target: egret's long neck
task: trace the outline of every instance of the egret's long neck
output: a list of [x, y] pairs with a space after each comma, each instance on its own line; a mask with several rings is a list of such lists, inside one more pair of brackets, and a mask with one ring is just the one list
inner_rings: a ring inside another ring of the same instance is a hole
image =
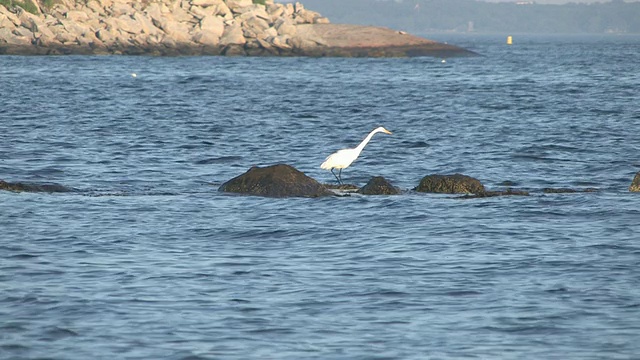
[[376, 132], [376, 130], [371, 131], [366, 137], [355, 149], [356, 149], [358, 153], [360, 153], [372, 138]]

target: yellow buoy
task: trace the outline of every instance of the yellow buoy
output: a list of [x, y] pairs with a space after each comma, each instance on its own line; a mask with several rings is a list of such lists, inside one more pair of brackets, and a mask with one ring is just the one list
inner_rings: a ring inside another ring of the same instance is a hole
[[507, 39], [507, 45], [512, 45], [512, 36], [508, 36]]

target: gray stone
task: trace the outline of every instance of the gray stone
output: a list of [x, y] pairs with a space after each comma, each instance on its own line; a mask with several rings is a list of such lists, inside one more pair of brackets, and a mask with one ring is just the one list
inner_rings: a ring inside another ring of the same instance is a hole
[[225, 30], [220, 40], [220, 45], [224, 46], [231, 45], [244, 45], [246, 42], [245, 36], [244, 38], [242, 27], [238, 23], [225, 27]]
[[86, 12], [82, 11], [72, 10], [73, 11], [69, 11], [65, 14], [65, 18], [66, 18], [72, 21], [79, 22], [84, 22], [88, 20], [89, 16]]
[[243, 8], [248, 7], [253, 5], [253, 1], [251, 0], [226, 0], [226, 5], [232, 10], [230, 11], [236, 12]]
[[220, 4], [221, 2], [222, 4], [222, 0], [192, 0], [190, 1], [191, 5], [195, 5], [203, 7], [208, 7]]
[[215, 16], [207, 16], [200, 21], [200, 29], [204, 32], [210, 33], [214, 37], [220, 38], [224, 33], [225, 28], [223, 19], [219, 17]]
[[135, 9], [127, 3], [123, 2], [116, 2], [111, 5], [108, 9], [109, 12], [112, 16], [117, 17], [124, 15], [132, 15], [135, 11]]
[[296, 35], [297, 31], [296, 25], [291, 22], [292, 21], [287, 18], [281, 17], [274, 23], [274, 27], [278, 32], [279, 35], [285, 35], [292, 36]]

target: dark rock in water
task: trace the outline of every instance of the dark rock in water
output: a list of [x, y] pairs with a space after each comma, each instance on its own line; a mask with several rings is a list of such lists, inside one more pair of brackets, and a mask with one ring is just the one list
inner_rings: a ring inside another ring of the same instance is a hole
[[431, 175], [425, 176], [414, 190], [421, 192], [442, 193], [454, 194], [459, 193], [467, 193], [476, 194], [485, 192], [485, 189], [479, 180], [462, 174], [446, 175], [439, 175]]
[[359, 190], [359, 187], [355, 185], [351, 184], [323, 184], [327, 189], [334, 190], [338, 190], [350, 192], [354, 192]]
[[554, 193], [568, 193], [589, 192], [596, 192], [599, 190], [595, 188], [578, 189], [564, 188], [543, 188], [543, 193], [551, 194]]
[[284, 164], [278, 164], [266, 167], [252, 167], [247, 172], [228, 181], [220, 186], [219, 191], [271, 197], [316, 197], [334, 195], [327, 188], [313, 179], [291, 166]]
[[0, 179], [0, 190], [4, 190], [16, 192], [45, 192], [50, 193], [67, 192], [71, 192], [75, 190], [58, 184], [36, 184], [22, 183], [18, 182], [14, 183], [6, 182]]
[[567, 188], [544, 188], [543, 191], [543, 193], [576, 193], [577, 191], [578, 190]]
[[359, 193], [366, 195], [396, 195], [400, 193], [400, 190], [389, 183], [385, 178], [380, 176], [376, 176], [371, 179], [367, 184], [358, 190], [358, 194]]
[[640, 172], [637, 172], [633, 180], [631, 186], [630, 184], [629, 191], [632, 192], [640, 192]]
[[459, 199], [467, 199], [482, 198], [502, 196], [527, 196], [531, 195], [527, 191], [507, 189], [506, 191], [486, 191], [478, 193], [459, 197]]
[[501, 186], [505, 186], [509, 187], [519, 185], [516, 182], [508, 180], [506, 180], [501, 183], [497, 185]]

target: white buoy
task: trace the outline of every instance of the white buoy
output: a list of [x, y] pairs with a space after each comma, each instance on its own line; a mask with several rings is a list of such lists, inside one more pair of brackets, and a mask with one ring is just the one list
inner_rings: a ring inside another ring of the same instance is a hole
[[512, 45], [513, 41], [513, 40], [512, 36], [508, 36], [507, 39], [507, 45]]
[[442, 63], [446, 63], [446, 59], [442, 59], [441, 62]]
[[132, 73], [131, 75], [134, 79], [135, 77], [136, 79], [137, 75], [136, 73]]

